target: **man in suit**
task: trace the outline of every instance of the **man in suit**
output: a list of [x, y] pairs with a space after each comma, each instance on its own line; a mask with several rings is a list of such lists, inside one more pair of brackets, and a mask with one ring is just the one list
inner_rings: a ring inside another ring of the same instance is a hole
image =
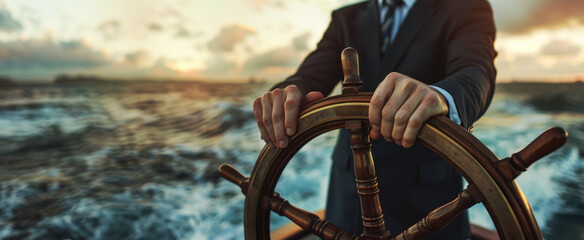
[[[332, 13], [332, 21], [314, 51], [308, 55], [296, 73], [254, 101], [254, 113], [263, 139], [272, 147], [286, 147], [289, 136], [295, 133], [299, 107], [328, 95], [343, 77], [340, 56], [341, 51], [346, 47], [354, 47], [359, 53], [361, 78], [363, 82], [363, 91], [374, 91], [369, 111], [369, 119], [371, 123], [372, 150], [380, 189], [380, 199], [387, 228], [394, 236], [411, 226], [435, 208], [455, 198], [462, 189], [462, 179], [455, 169], [430, 150], [420, 144], [413, 144], [423, 123], [434, 115], [445, 115], [467, 129], [486, 111], [494, 92], [496, 70], [493, 63], [496, 53], [493, 47], [495, 28], [491, 9], [487, 0], [371, 0], [342, 8]], [[353, 163], [348, 131], [341, 130], [334, 151], [326, 213], [326, 220], [350, 232], [360, 234], [362, 230], [360, 206], [354, 180]], [[469, 235], [468, 217], [466, 211], [443, 229], [430, 237], [434, 239], [466, 239]]]

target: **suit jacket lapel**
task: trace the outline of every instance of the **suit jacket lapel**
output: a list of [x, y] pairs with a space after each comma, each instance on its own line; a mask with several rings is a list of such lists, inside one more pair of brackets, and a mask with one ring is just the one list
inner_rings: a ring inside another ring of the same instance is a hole
[[396, 66], [402, 58], [408, 48], [413, 41], [414, 38], [421, 28], [427, 21], [434, 11], [436, 6], [435, 1], [437, 0], [418, 0], [410, 10], [404, 21], [402, 23], [398, 32], [383, 59], [382, 69], [384, 70], [382, 74], [386, 74], [394, 70]]

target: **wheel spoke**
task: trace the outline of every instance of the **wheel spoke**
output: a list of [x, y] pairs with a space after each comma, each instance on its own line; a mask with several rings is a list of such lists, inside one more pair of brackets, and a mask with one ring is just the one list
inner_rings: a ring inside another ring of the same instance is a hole
[[[309, 231], [318, 236], [324, 239], [331, 240], [347, 240], [354, 239], [355, 235], [346, 232], [340, 228], [321, 219], [314, 214], [291, 205], [287, 200], [279, 196], [279, 194], [274, 192], [271, 197], [264, 196], [262, 200], [274, 212], [289, 219], [305, 230]], [[243, 175], [229, 164], [221, 164], [218, 170], [221, 176], [240, 187], [245, 196], [249, 187], [249, 178]]]
[[498, 169], [506, 178], [510, 182], [512, 181], [523, 172], [527, 170], [528, 167], [536, 161], [561, 147], [567, 141], [567, 132], [563, 129], [559, 127], [555, 127], [547, 130], [522, 150], [520, 152], [516, 153], [511, 156], [501, 160], [496, 165]]
[[286, 200], [281, 197], [276, 192], [272, 197], [268, 199], [270, 209], [281, 216], [285, 216], [303, 229], [309, 231], [323, 239], [332, 240], [345, 240], [354, 239], [355, 235], [351, 234], [332, 224], [319, 218], [319, 217], [312, 213], [296, 207], [292, 205]]
[[454, 200], [437, 208], [431, 212], [421, 220], [403, 232], [393, 239], [398, 240], [406, 240], [423, 239], [446, 226], [457, 216], [464, 211], [477, 203], [482, 202], [482, 197], [474, 185], [470, 185], [465, 189]]
[[351, 132], [351, 147], [353, 151], [354, 159], [355, 173], [357, 189], [360, 199], [364, 231], [363, 235], [379, 237], [380, 238], [388, 238], [390, 233], [385, 230], [385, 224], [379, 197], [379, 191], [374, 164], [371, 153], [371, 143], [369, 138], [368, 129], [360, 120], [346, 121], [345, 128]]

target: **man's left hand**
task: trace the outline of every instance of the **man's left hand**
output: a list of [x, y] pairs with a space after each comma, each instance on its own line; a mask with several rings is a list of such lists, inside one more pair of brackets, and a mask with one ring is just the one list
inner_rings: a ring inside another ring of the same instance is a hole
[[371, 103], [369, 109], [369, 118], [371, 125], [371, 130], [370, 134], [371, 138], [376, 139], [383, 137], [388, 141], [395, 141], [398, 145], [408, 148], [412, 146], [420, 129], [425, 122], [433, 116], [438, 115], [446, 115], [448, 112], [448, 103], [440, 93], [426, 84], [405, 75], [396, 72], [392, 72], [382, 81], [376, 89], [371, 99]]

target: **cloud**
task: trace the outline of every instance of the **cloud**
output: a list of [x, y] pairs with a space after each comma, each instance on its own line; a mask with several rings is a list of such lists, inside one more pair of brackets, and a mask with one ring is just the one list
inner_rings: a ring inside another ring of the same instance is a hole
[[287, 46], [268, 51], [264, 53], [254, 56], [248, 59], [243, 66], [244, 72], [250, 73], [259, 72], [267, 70], [271, 68], [286, 68], [290, 69], [296, 67], [300, 61], [300, 57], [298, 53], [291, 48]]
[[[306, 32], [292, 38], [291, 42], [285, 46], [279, 47], [251, 56], [241, 65], [234, 61], [229, 60], [217, 53], [212, 60], [207, 61], [204, 69], [201, 74], [218, 77], [225, 76], [232, 76], [236, 75], [282, 77], [291, 73], [296, 69], [301, 60], [306, 54], [309, 49], [309, 42], [311, 34]], [[232, 45], [230, 50], [234, 50]]]
[[159, 58], [153, 65], [145, 69], [141, 75], [142, 76], [148, 76], [165, 77], [169, 77], [176, 76], [177, 72], [167, 66], [167, 62], [168, 61], [163, 58]]
[[294, 37], [290, 45], [273, 49], [255, 56], [249, 58], [244, 64], [242, 69], [244, 73], [251, 74], [265, 73], [266, 74], [277, 74], [284, 75], [293, 72], [309, 49], [308, 45], [308, 41], [310, 37], [310, 33], [303, 33], [295, 37]]
[[175, 38], [198, 38], [204, 35], [204, 32], [200, 30], [198, 31], [193, 32], [190, 30], [182, 26], [179, 26], [176, 30], [175, 34], [174, 35]]
[[162, 29], [163, 29], [161, 25], [157, 23], [151, 23], [147, 25], [148, 30], [155, 32], [162, 31]]
[[580, 0], [516, 0], [512, 1], [504, 0], [494, 0], [492, 1], [497, 28], [501, 31], [505, 32], [518, 34], [527, 33], [533, 30], [542, 28], [551, 29], [565, 26], [574, 23], [582, 25], [584, 22], [584, 1]]
[[187, 38], [191, 36], [190, 30], [189, 32], [186, 28], [182, 27], [179, 27], [176, 32], [174, 36], [174, 37], [179, 38]]
[[543, 46], [540, 50], [540, 54], [545, 56], [564, 57], [573, 57], [578, 55], [582, 51], [582, 47], [574, 44], [570, 41], [566, 40], [558, 40], [556, 39], [549, 42]]
[[258, 10], [264, 9], [262, 8], [266, 6], [267, 6], [279, 8], [281, 9], [286, 8], [286, 1], [278, 0], [247, 0], [246, 2]]
[[22, 25], [20, 22], [13, 18], [12, 14], [5, 5], [4, 7], [3, 4], [1, 5], [0, 6], [0, 31], [7, 32], [14, 32], [22, 30]]
[[292, 44], [294, 48], [294, 49], [300, 51], [309, 50], [309, 48], [308, 43], [311, 36], [310, 32], [306, 32], [302, 34], [294, 38], [293, 37]]
[[181, 11], [171, 6], [167, 6], [167, 8], [163, 13], [162, 15], [165, 16], [169, 16], [176, 19], [177, 21], [182, 22], [186, 21], [187, 19]]
[[196, 38], [201, 37], [205, 35], [205, 32], [200, 30], [198, 31], [197, 31], [193, 33], [191, 33], [191, 37]]
[[149, 60], [149, 53], [144, 50], [139, 50], [137, 51], [125, 54], [125, 61], [133, 66], [138, 67], [142, 67], [146, 65], [148, 60]]
[[255, 30], [247, 26], [238, 23], [224, 26], [214, 38], [208, 42], [208, 46], [211, 51], [216, 53], [221, 52], [232, 52], [235, 46], [236, 45], [241, 42], [247, 37], [253, 34], [255, 34]]
[[120, 71], [115, 75], [113, 77], [126, 75], [130, 77], [163, 78], [169, 78], [177, 76], [177, 71], [174, 70], [168, 67], [168, 61], [163, 58], [159, 58], [150, 66], [143, 68], [137, 68], [127, 67], [121, 66]]
[[174, 35], [175, 38], [196, 38], [200, 37], [204, 35], [204, 33], [205, 32], [201, 31], [192, 32], [187, 29], [183, 27], [178, 27], [180, 28], [176, 29], [176, 33]]
[[117, 39], [120, 35], [120, 22], [116, 20], [111, 20], [102, 23], [98, 25], [97, 29], [104, 37], [104, 38], [109, 40], [113, 39]]
[[535, 80], [545, 79], [554, 80], [565, 80], [574, 76], [582, 76], [584, 67], [584, 61], [572, 61], [571, 59], [561, 58], [548, 59], [547, 57], [542, 57], [535, 54], [523, 54], [512, 57], [514, 58], [496, 58], [496, 65], [498, 72], [498, 78], [505, 79], [514, 79], [518, 78], [522, 79]]
[[213, 75], [217, 76], [218, 75], [227, 75], [232, 72], [236, 71], [237, 65], [234, 61], [230, 61], [218, 56], [215, 57], [215, 58], [210, 61], [207, 62], [207, 66], [203, 72], [201, 73], [205, 74], [213, 76]]
[[55, 42], [48, 37], [43, 39], [34, 39], [23, 41], [0, 42], [0, 72], [17, 77], [21, 76], [50, 77], [45, 75], [70, 70], [91, 68], [109, 64], [111, 61], [100, 51], [93, 49], [88, 42], [80, 40], [66, 41], [59, 41]]
[[[137, 68], [133, 63], [127, 61], [110, 64], [90, 69], [82, 69], [74, 71], [69, 71], [70, 74], [77, 74], [96, 75], [102, 77], [114, 79], [136, 79], [141, 80], [148, 79], [157, 80], [175, 78], [185, 78], [192, 77], [192, 75], [183, 76], [179, 76], [180, 73], [174, 70], [169, 67], [169, 61], [164, 58], [159, 58], [151, 64]], [[137, 54], [138, 56], [142, 54]]]

